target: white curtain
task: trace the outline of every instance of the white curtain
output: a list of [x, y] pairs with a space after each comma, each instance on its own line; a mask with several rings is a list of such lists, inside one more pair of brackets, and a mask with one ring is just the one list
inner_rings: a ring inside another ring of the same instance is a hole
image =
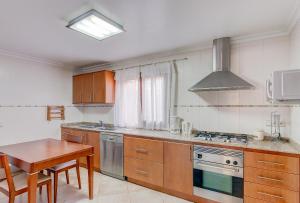
[[168, 63], [160, 63], [158, 64], [149, 65], [141, 68], [142, 86], [142, 122], [143, 128], [155, 130], [168, 129], [169, 125], [170, 102], [171, 92], [171, 86], [170, 88], [171, 80], [171, 72], [172, 64]]
[[114, 119], [114, 124], [117, 126], [122, 127], [141, 128], [141, 108], [140, 85], [140, 68], [131, 68], [133, 69], [122, 70], [116, 71], [115, 77], [116, 83], [115, 103], [114, 114], [115, 114]]

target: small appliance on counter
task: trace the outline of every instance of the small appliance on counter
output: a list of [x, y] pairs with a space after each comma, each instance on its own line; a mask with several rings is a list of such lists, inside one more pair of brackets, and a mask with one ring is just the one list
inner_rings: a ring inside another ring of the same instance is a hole
[[180, 117], [176, 116], [170, 116], [170, 127], [169, 131], [173, 134], [180, 134], [181, 130], [181, 126], [182, 120]]
[[260, 141], [264, 140], [265, 134], [264, 130], [260, 129], [259, 129], [255, 131], [253, 136], [254, 140]]
[[190, 136], [192, 133], [193, 126], [191, 122], [183, 121], [182, 124], [182, 134], [185, 136]]

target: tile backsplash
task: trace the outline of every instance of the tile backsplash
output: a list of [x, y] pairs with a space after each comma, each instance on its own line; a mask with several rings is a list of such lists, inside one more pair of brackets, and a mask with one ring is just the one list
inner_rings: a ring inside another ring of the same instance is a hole
[[[255, 86], [255, 89], [251, 90], [194, 93], [188, 91], [189, 88], [206, 76], [212, 71], [212, 49], [206, 49], [186, 54], [182, 54], [170, 57], [165, 59], [188, 57], [188, 60], [177, 62], [176, 66], [177, 72], [177, 77], [175, 111], [177, 115], [188, 121], [192, 122], [195, 128], [202, 130], [230, 132], [252, 134], [255, 130], [260, 129], [270, 132], [270, 127], [267, 126], [267, 121], [270, 120], [270, 115], [272, 111], [278, 111], [286, 126], [281, 129], [284, 136], [289, 136], [290, 132], [290, 109], [289, 105], [283, 106], [272, 105], [266, 101], [265, 92], [265, 82], [272, 72], [276, 70], [283, 70], [289, 68], [289, 36], [247, 42], [232, 45], [231, 71], [240, 76]], [[84, 111], [84, 119], [91, 121], [103, 120], [107, 122], [113, 122], [113, 107], [87, 107]]]

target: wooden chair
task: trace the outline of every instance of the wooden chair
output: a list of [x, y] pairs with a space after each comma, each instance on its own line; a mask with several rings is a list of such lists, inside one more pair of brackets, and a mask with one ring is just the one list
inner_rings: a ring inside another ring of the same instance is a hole
[[[15, 199], [15, 197], [28, 191], [27, 182], [27, 173], [22, 171], [13, 171], [12, 173], [8, 160], [7, 156], [4, 154], [0, 154], [0, 179], [1, 177], [0, 186], [0, 191], [9, 197], [9, 203], [14, 203]], [[38, 187], [42, 187], [43, 185], [47, 185], [47, 195], [48, 203], [52, 203], [51, 185], [52, 187], [51, 177], [39, 173], [38, 176], [38, 182], [37, 180]]]
[[[69, 179], [69, 175], [68, 170], [74, 168], [76, 168], [77, 177], [79, 189], [81, 189], [80, 167], [79, 159], [78, 160], [74, 160], [61, 164], [55, 166], [51, 168], [47, 169], [47, 175], [50, 175], [52, 172], [54, 175], [54, 203], [58, 202], [57, 201], [57, 197], [58, 181], [58, 177], [59, 173], [64, 172], [65, 172], [67, 184], [71, 183], [70, 182]], [[77, 143], [82, 144], [83, 142], [83, 138], [85, 137], [78, 135], [73, 135], [69, 134], [63, 138], [69, 142]], [[41, 189], [40, 192], [41, 194]]]

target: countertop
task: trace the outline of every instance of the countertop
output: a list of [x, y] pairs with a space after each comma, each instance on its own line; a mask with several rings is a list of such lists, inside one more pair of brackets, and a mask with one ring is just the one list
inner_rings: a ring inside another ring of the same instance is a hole
[[81, 126], [82, 123], [66, 123], [61, 125], [61, 127], [68, 128], [83, 130], [91, 131], [104, 132], [121, 133], [126, 135], [130, 135], [140, 137], [161, 139], [174, 141], [189, 142], [195, 144], [201, 144], [218, 145], [226, 147], [247, 149], [252, 150], [260, 150], [288, 154], [300, 155], [300, 145], [291, 141], [287, 142], [281, 141], [256, 141], [252, 139], [249, 139], [247, 144], [242, 143], [238, 144], [219, 142], [206, 141], [200, 140], [192, 135], [191, 136], [177, 135], [171, 133], [167, 131], [149, 130], [139, 129], [117, 128], [113, 130], [104, 130], [97, 128], [86, 128]]

